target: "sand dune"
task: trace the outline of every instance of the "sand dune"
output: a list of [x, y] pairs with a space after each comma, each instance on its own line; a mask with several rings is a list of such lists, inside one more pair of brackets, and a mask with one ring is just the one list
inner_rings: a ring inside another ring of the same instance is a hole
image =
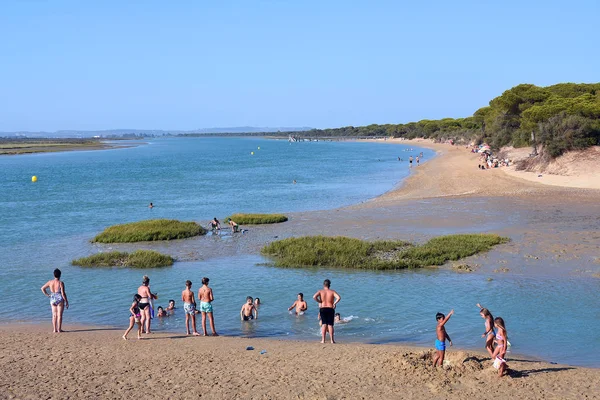
[[[196, 338], [181, 335], [153, 334], [146, 340], [122, 340], [120, 330], [104, 330], [100, 328], [73, 328], [72, 332], [57, 335], [48, 333], [45, 326], [0, 326], [1, 367], [0, 398], [129, 398], [138, 397], [187, 399], [192, 398], [225, 399], [241, 398], [254, 399], [387, 399], [406, 398], [481, 399], [504, 398], [520, 399], [543, 398], [600, 398], [600, 370], [568, 367], [509, 357], [511, 376], [499, 379], [487, 356], [449, 348], [447, 367], [435, 369], [431, 366], [431, 350], [401, 346], [353, 344], [323, 345], [318, 343], [220, 337]], [[253, 346], [255, 350], [247, 351], [246, 346]]]

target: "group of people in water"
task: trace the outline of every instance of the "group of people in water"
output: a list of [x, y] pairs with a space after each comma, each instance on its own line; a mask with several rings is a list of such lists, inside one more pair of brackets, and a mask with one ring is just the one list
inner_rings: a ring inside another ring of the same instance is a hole
[[[206, 320], [209, 319], [212, 336], [218, 336], [214, 325], [213, 308], [214, 294], [209, 285], [209, 278], [204, 277], [196, 296], [192, 288], [192, 282], [188, 279], [181, 294], [186, 325], [186, 331], [188, 335], [200, 336], [196, 328], [196, 314], [201, 314], [203, 335], [207, 336]], [[493, 361], [493, 366], [498, 370], [499, 376], [503, 376], [508, 368], [505, 358], [509, 344], [507, 332], [503, 318], [499, 317], [494, 318], [489, 310], [477, 304], [481, 316], [485, 321], [485, 332], [481, 335], [486, 341], [485, 347]], [[151, 334], [152, 301], [158, 298], [157, 294], [150, 291], [150, 278], [144, 275], [129, 309], [129, 325], [122, 338], [126, 340], [129, 334], [137, 323], [137, 339], [143, 339], [142, 333]], [[342, 322], [340, 314], [335, 312], [336, 306], [341, 300], [341, 296], [331, 288], [331, 280], [325, 278], [322, 288], [312, 296], [319, 306], [319, 321], [321, 328], [321, 343], [325, 343], [328, 333], [331, 344], [335, 343], [334, 334], [334, 324]], [[64, 309], [70, 307], [60, 269], [54, 269], [54, 278], [41, 287], [42, 292], [49, 298], [52, 311], [53, 332], [58, 333], [62, 332], [62, 320]], [[446, 330], [446, 324], [454, 313], [452, 309], [447, 315], [436, 313], [436, 336], [435, 345], [436, 353], [433, 358], [433, 367], [443, 366], [446, 348], [446, 339], [452, 347], [452, 341]], [[249, 321], [258, 319], [261, 302], [259, 298], [254, 299], [249, 295], [240, 310], [240, 321]], [[298, 293], [297, 298], [288, 310], [291, 314], [302, 315], [309, 309], [302, 293]], [[172, 315], [175, 309], [175, 300], [169, 300], [169, 305], [166, 310], [158, 306], [158, 317]]]

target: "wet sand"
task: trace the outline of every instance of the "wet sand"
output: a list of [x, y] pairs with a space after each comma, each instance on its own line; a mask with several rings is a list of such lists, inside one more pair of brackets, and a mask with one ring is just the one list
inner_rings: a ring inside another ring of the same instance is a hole
[[[592, 399], [600, 397], [600, 370], [570, 367], [513, 357], [509, 362], [510, 376], [499, 379], [486, 354], [449, 349], [447, 353], [448, 366], [435, 369], [431, 366], [432, 349], [387, 345], [350, 344], [324, 345], [318, 343], [219, 337], [196, 338], [182, 335], [152, 334], [145, 340], [122, 340], [122, 331], [100, 328], [78, 327], [69, 332], [57, 335], [47, 332], [47, 327], [38, 325], [0, 326], [0, 345], [3, 349], [0, 358], [0, 368], [3, 372], [0, 384], [0, 398], [122, 398], [145, 397], [157, 398], [262, 399], [337, 399], [406, 398], [481, 399], [502, 398], [529, 399], [533, 398]], [[255, 347], [252, 351], [245, 350], [247, 346]]]

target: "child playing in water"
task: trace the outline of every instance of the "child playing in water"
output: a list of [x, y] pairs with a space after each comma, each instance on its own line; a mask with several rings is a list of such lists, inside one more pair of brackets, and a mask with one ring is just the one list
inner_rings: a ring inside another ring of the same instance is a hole
[[261, 303], [260, 297], [259, 299], [258, 297], [254, 299], [254, 304], [256, 309], [258, 309], [260, 307]]
[[451, 310], [447, 316], [441, 313], [436, 313], [436, 322], [437, 320], [436, 332], [437, 338], [435, 342], [436, 354], [433, 360], [433, 365], [435, 368], [438, 364], [443, 367], [443, 363], [445, 355], [446, 346], [445, 341], [448, 340], [452, 347], [452, 342], [450, 338], [445, 329], [445, 325], [453, 314], [455, 310]]
[[508, 368], [505, 358], [507, 350], [508, 340], [507, 334], [504, 321], [502, 317], [498, 317], [494, 319], [494, 324], [497, 330], [498, 330], [495, 336], [496, 348], [493, 353], [492, 358], [494, 361], [494, 366], [498, 371], [499, 377], [502, 377]]
[[184, 310], [186, 321], [186, 334], [189, 335], [190, 333], [190, 318], [194, 336], [199, 336], [196, 327], [196, 316], [195, 318], [196, 303], [194, 293], [191, 289], [193, 283], [189, 280], [185, 281], [186, 288], [182, 292], [182, 300], [184, 303]]
[[170, 298], [168, 308], [167, 306], [166, 311], [171, 312], [175, 310], [175, 300], [171, 299]]
[[142, 297], [138, 294], [135, 294], [133, 298], [133, 302], [130, 308], [130, 323], [128, 328], [123, 336], [123, 339], [126, 340], [128, 335], [133, 328], [136, 322], [138, 326], [137, 337], [138, 340], [142, 339], [141, 333], [142, 333], [141, 315], [139, 305], [139, 303]]
[[240, 311], [240, 319], [243, 321], [248, 321], [259, 318], [258, 317], [258, 311], [255, 306], [253, 302], [253, 298], [250, 296], [248, 296]]
[[478, 303], [476, 306], [480, 309], [480, 316], [485, 319], [485, 332], [481, 337], [486, 339], [486, 349], [492, 358], [493, 358], [494, 347], [493, 342], [494, 344], [494, 337], [496, 333], [494, 329], [494, 319], [492, 315], [488, 309], [484, 308]]
[[159, 306], [157, 309], [157, 316], [160, 317], [167, 317], [169, 314], [164, 310], [162, 306]]
[[297, 298], [297, 299], [287, 310], [291, 312], [295, 307], [295, 314], [298, 315], [303, 315], [304, 313], [307, 309], [307, 305], [306, 301], [304, 301], [303, 297], [303, 293], [298, 293]]

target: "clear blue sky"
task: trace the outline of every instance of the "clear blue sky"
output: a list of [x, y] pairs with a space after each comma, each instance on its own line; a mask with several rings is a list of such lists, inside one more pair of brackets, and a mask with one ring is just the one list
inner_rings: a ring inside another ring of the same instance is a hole
[[0, 3], [0, 131], [77, 129], [86, 130], [121, 128], [158, 129], [189, 129], [226, 126], [294, 126], [333, 127], [468, 116], [506, 89], [521, 83], [547, 85], [562, 82], [600, 82], [599, 1], [580, 1], [328, 1], [291, 0], [285, 1], [141, 1], [67, 1], [5, 0]]

